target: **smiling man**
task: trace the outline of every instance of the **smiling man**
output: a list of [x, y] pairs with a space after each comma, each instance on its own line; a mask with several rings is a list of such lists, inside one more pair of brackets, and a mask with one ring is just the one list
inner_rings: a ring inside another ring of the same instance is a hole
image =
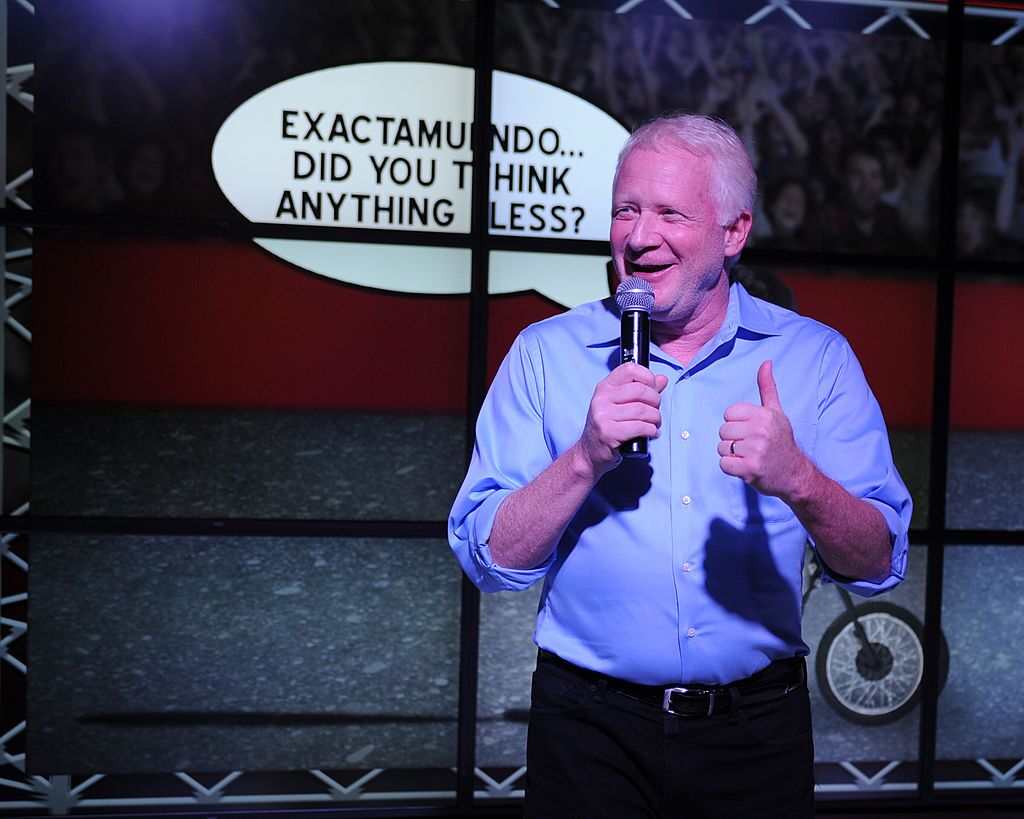
[[[798, 817], [813, 816], [813, 759], [803, 642], [800, 635], [802, 559], [809, 539], [831, 580], [867, 597], [896, 585], [904, 575], [912, 502], [893, 464], [883, 419], [847, 341], [833, 329], [757, 299], [729, 280], [728, 268], [741, 252], [751, 227], [756, 181], [750, 158], [734, 131], [722, 121], [686, 114], [653, 119], [636, 130], [621, 151], [613, 189], [611, 250], [619, 279], [640, 275], [654, 290], [650, 368], [618, 363], [620, 320], [614, 299], [588, 304], [525, 329], [511, 346], [480, 413], [473, 461], [450, 516], [450, 542], [467, 576], [484, 591], [518, 590], [544, 579], [534, 638], [540, 650], [533, 685], [527, 758], [526, 815], [532, 817], [735, 816]], [[637, 436], [650, 437], [648, 459], [621, 459], [618, 445]]]

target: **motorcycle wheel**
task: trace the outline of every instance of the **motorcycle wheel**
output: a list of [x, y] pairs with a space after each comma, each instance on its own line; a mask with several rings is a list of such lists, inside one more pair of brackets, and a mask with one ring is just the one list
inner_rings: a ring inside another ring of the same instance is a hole
[[[918, 618], [905, 608], [889, 603], [867, 603], [839, 616], [826, 630], [817, 649], [816, 674], [821, 693], [830, 706], [848, 721], [863, 725], [879, 725], [896, 721], [913, 709], [919, 700], [924, 661], [923, 628]], [[948, 672], [949, 654], [947, 642], [942, 635], [940, 654], [940, 692], [944, 686]], [[860, 622], [874, 651], [869, 651], [857, 636], [854, 621]]]

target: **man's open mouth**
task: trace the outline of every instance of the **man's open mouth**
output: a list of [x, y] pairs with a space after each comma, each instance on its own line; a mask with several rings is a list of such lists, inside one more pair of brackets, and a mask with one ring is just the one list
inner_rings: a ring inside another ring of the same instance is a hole
[[653, 264], [641, 264], [627, 260], [626, 259], [625, 264], [627, 272], [632, 275], [656, 274], [670, 267], [671, 263]]

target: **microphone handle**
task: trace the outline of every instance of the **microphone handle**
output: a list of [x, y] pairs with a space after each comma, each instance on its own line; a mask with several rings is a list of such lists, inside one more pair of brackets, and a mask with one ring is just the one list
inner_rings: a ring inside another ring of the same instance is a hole
[[[648, 311], [636, 309], [622, 311], [621, 318], [621, 363], [633, 361], [642, 366], [649, 368], [650, 327], [650, 317]], [[645, 457], [648, 453], [648, 438], [638, 437], [621, 444], [619, 449], [623, 457]]]

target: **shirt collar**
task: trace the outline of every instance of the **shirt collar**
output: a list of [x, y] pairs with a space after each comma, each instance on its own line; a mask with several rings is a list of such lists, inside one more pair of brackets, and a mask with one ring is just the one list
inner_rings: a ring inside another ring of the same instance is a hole
[[748, 337], [778, 336], [781, 332], [775, 313], [767, 303], [750, 295], [741, 283], [735, 282], [730, 286], [730, 300], [720, 336], [724, 340], [743, 330]]
[[[751, 296], [741, 284], [734, 282], [730, 287], [728, 306], [722, 326], [716, 336], [716, 343], [722, 343], [741, 332], [749, 338], [776, 336], [781, 333], [776, 318], [764, 302]], [[587, 347], [605, 347], [619, 344], [621, 326], [619, 312], [613, 296], [599, 302], [604, 309], [597, 311], [597, 319], [586, 341]]]

